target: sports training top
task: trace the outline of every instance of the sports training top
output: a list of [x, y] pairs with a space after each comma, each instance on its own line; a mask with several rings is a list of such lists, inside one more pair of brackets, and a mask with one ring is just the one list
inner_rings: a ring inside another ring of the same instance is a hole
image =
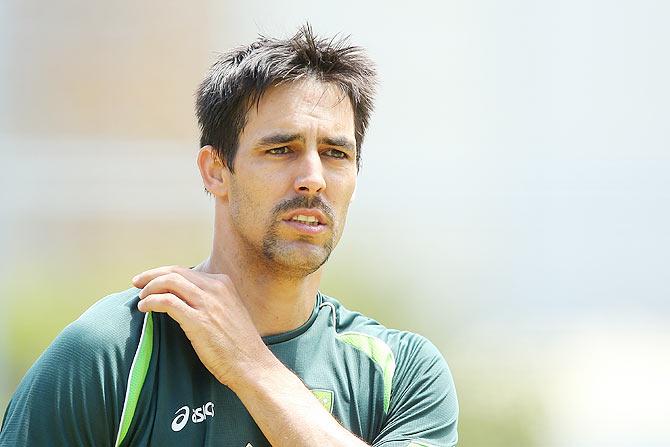
[[[228, 388], [217, 381], [200, 361], [180, 326], [165, 313], [141, 313], [137, 308], [139, 289], [132, 288], [103, 298], [67, 327], [42, 354], [24, 377], [8, 406], [0, 433], [0, 446], [201, 446], [262, 447], [269, 443], [237, 396]], [[373, 446], [455, 446], [457, 441], [458, 402], [452, 376], [442, 355], [427, 339], [413, 333], [388, 329], [371, 319], [346, 309], [335, 299], [318, 292], [313, 311], [308, 321], [295, 330], [262, 338], [274, 355], [293, 371], [342, 425]]]

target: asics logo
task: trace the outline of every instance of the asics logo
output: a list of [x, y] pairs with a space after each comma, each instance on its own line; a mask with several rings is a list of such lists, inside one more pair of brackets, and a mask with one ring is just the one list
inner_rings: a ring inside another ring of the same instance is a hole
[[175, 412], [176, 417], [173, 420], [171, 426], [172, 430], [176, 432], [181, 431], [187, 424], [190, 418], [193, 423], [199, 423], [205, 421], [208, 416], [214, 417], [214, 405], [212, 402], [208, 402], [200, 407], [197, 407], [192, 410], [187, 406], [183, 406]]

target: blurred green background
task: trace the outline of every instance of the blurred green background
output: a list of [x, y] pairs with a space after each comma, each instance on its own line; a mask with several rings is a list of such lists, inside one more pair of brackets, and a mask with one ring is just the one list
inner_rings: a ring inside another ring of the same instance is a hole
[[128, 288], [133, 274], [163, 264], [195, 265], [209, 255], [213, 205], [203, 192], [195, 161], [199, 134], [193, 112], [193, 92], [218, 51], [251, 41], [257, 34], [288, 35], [308, 19], [320, 35], [351, 34], [352, 42], [367, 48], [382, 76], [375, 112], [364, 146], [356, 200], [351, 206], [345, 234], [328, 264], [321, 290], [389, 326], [423, 333], [442, 351], [454, 375], [460, 407], [460, 446], [612, 447], [658, 447], [670, 445], [670, 304], [669, 298], [670, 200], [670, 61], [667, 57], [669, 3], [650, 1], [493, 1], [339, 2], [327, 5], [313, 2], [133, 1], [112, 2], [11, 0], [0, 2], [0, 277], [0, 415], [24, 373], [62, 328], [104, 295]]

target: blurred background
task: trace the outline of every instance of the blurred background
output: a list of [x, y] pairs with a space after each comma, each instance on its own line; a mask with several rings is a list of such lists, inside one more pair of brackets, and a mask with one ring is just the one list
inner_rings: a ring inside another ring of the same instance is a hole
[[128, 288], [134, 273], [165, 264], [196, 265], [210, 253], [213, 203], [204, 193], [195, 162], [199, 136], [193, 106], [195, 88], [218, 52], [251, 41], [258, 33], [289, 36], [308, 19], [319, 34], [347, 34], [377, 62], [381, 80], [375, 113], [363, 150], [363, 164], [345, 235], [329, 262], [322, 291], [390, 326], [422, 333], [440, 347], [454, 375], [461, 407], [459, 446], [650, 447], [670, 446], [670, 232], [670, 112], [669, 3], [651, 0], [363, 2], [168, 1], [124, 0], [113, 2], [4, 0], [0, 10], [0, 416], [23, 374], [62, 328], [104, 295]]

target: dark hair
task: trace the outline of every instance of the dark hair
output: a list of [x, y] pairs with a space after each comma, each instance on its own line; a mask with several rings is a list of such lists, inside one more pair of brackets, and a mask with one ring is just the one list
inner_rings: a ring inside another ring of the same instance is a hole
[[306, 23], [293, 37], [286, 39], [269, 38], [262, 36], [248, 46], [240, 47], [220, 55], [197, 90], [196, 110], [201, 132], [200, 146], [212, 145], [216, 153], [232, 173], [240, 135], [246, 123], [246, 116], [252, 105], [257, 103], [268, 88], [285, 82], [307, 77], [312, 77], [322, 82], [336, 84], [350, 100], [354, 113], [356, 148], [356, 167], [360, 169], [360, 149], [373, 107], [373, 98], [377, 81], [375, 68], [361, 47], [349, 45], [348, 38], [323, 39], [314, 35], [310, 25]]

